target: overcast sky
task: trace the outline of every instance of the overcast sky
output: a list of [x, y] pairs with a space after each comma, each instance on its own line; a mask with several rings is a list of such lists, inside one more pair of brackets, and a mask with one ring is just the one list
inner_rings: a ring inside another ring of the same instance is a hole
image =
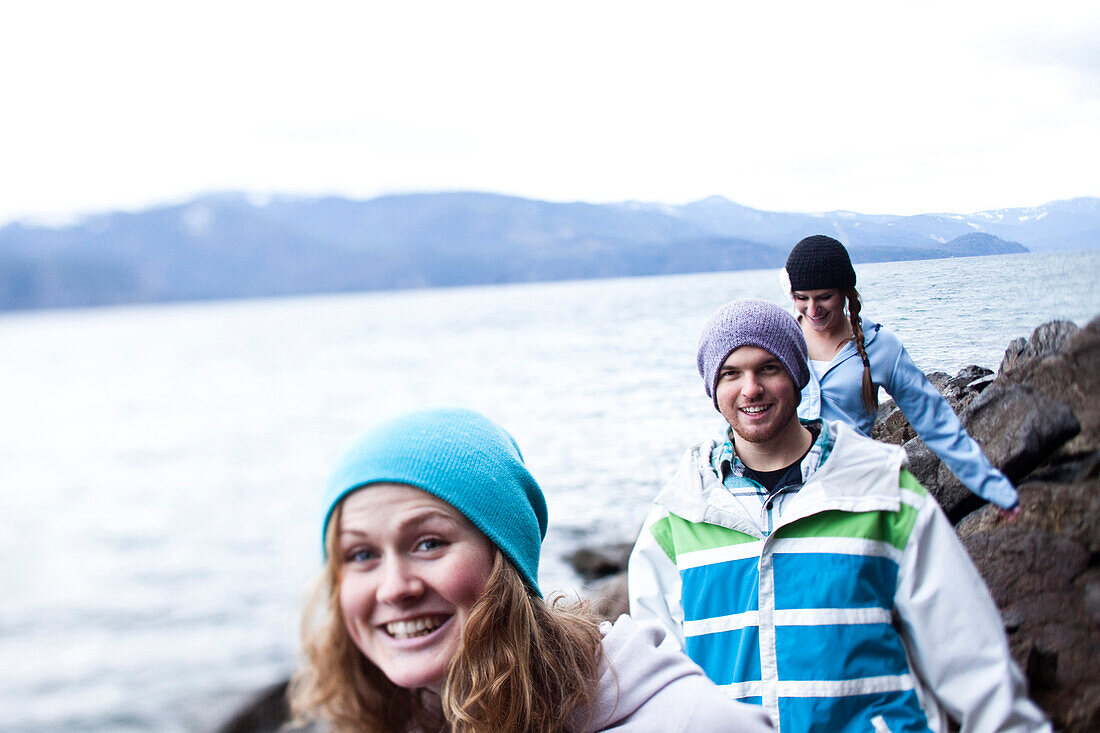
[[1090, 0], [1003, 2], [645, 2], [324, 2], [116, 2], [6, 2], [0, 29], [0, 222], [150, 206], [215, 190], [364, 197], [404, 191], [483, 190], [553, 200], [686, 202], [716, 194], [754, 208], [789, 211], [855, 210], [866, 213], [961, 212], [1100, 195], [1100, 3]]

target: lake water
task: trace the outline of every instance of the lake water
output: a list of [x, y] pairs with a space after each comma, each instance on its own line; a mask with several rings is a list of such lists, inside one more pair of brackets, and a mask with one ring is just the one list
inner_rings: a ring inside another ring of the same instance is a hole
[[[778, 270], [106, 309], [0, 314], [0, 376], [4, 407], [0, 430], [0, 703], [5, 731], [185, 731], [210, 729], [252, 691], [288, 675], [295, 660], [299, 603], [319, 563], [317, 496], [331, 463], [352, 435], [378, 418], [416, 406], [452, 403], [483, 411], [513, 432], [549, 498], [550, 524], [540, 580], [545, 591], [577, 582], [560, 557], [581, 543], [632, 540], [650, 500], [686, 446], [720, 426], [694, 369], [697, 334], [710, 311], [734, 297], [755, 296], [783, 303]], [[896, 331], [922, 369], [950, 372], [972, 363], [996, 369], [1008, 341], [1055, 317], [1085, 323], [1100, 312], [1100, 251], [860, 265], [857, 269], [867, 315]]]

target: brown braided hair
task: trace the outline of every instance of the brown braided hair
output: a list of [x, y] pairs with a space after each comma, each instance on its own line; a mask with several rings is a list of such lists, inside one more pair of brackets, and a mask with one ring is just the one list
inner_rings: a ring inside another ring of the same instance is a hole
[[873, 382], [869, 360], [865, 346], [865, 339], [860, 318], [861, 304], [859, 293], [855, 288], [851, 287], [839, 291], [846, 299], [855, 347], [864, 365], [862, 384], [862, 401], [867, 412], [874, 413], [878, 407], [878, 386]]

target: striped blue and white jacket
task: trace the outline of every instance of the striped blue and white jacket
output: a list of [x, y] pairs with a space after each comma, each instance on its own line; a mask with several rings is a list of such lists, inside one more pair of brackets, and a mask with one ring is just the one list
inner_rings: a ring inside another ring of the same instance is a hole
[[872, 441], [842, 423], [830, 423], [822, 435], [833, 442], [824, 461], [787, 500], [771, 534], [761, 532], [759, 514], [737, 499], [716, 473], [711, 458], [719, 444], [709, 440], [689, 450], [674, 480], [659, 493], [629, 561], [629, 591], [632, 616], [658, 621], [712, 679], [736, 699], [764, 705], [778, 731], [945, 731], [947, 714], [961, 722], [962, 731], [1049, 731], [1049, 723], [1027, 696], [1024, 680], [1010, 655], [1000, 616], [984, 583], [937, 504], [903, 467], [904, 450]]

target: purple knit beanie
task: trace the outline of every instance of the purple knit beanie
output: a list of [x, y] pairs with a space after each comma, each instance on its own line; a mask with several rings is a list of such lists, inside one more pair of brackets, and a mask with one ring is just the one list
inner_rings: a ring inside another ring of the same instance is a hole
[[730, 354], [739, 347], [749, 345], [765, 349], [779, 359], [799, 391], [808, 383], [807, 347], [801, 328], [793, 316], [778, 306], [760, 299], [746, 298], [726, 303], [711, 315], [700, 336], [697, 358], [698, 371], [704, 382], [707, 395], [711, 397], [717, 410], [715, 389], [719, 370]]

